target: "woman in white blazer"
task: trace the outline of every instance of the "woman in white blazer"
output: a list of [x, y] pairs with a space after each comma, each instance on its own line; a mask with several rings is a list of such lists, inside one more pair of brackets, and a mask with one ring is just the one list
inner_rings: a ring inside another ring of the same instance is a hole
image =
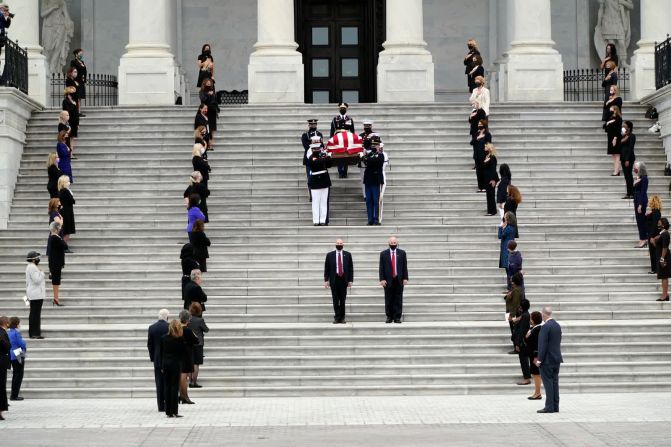
[[40, 254], [34, 251], [28, 252], [27, 259], [28, 264], [26, 270], [26, 297], [28, 298], [30, 306], [29, 321], [29, 335], [31, 339], [43, 339], [41, 332], [41, 314], [43, 301], [46, 297], [45, 276], [44, 272], [39, 269], [38, 265], [40, 261]]

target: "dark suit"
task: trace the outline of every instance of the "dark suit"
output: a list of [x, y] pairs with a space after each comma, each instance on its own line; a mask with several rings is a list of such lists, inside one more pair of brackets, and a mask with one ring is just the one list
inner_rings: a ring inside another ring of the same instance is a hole
[[349, 252], [342, 250], [342, 276], [338, 276], [337, 271], [338, 266], [337, 251], [335, 250], [330, 252], [326, 255], [324, 271], [324, 282], [328, 281], [331, 289], [334, 312], [334, 320], [338, 322], [344, 322], [345, 319], [347, 287], [348, 283], [353, 282], [353, 262], [351, 254]]
[[155, 380], [158, 406], [158, 411], [161, 412], [165, 411], [164, 381], [163, 382], [161, 351], [161, 343], [162, 337], [168, 333], [168, 323], [163, 320], [159, 320], [148, 327], [148, 338], [147, 347], [149, 352], [149, 356], [154, 365]]
[[196, 282], [190, 281], [184, 288], [184, 309], [188, 310], [192, 302], [197, 302], [202, 305], [202, 310], [205, 311], [205, 304], [204, 304], [207, 300], [207, 296], [201, 287]]
[[560, 347], [561, 343], [562, 332], [559, 323], [552, 319], [548, 319], [542, 327], [539, 335], [538, 344], [538, 359], [541, 363], [540, 368], [540, 373], [546, 393], [546, 397], [545, 410], [549, 412], [559, 412], [559, 385], [558, 378], [560, 366], [563, 361]]
[[3, 328], [0, 328], [0, 412], [8, 410], [8, 403], [6, 390], [7, 374], [7, 370], [11, 367], [10, 354], [11, 345], [7, 331]]
[[636, 136], [632, 134], [630, 134], [625, 142], [624, 140], [621, 145], [621, 160], [622, 170], [625, 178], [626, 186], [626, 195], [632, 198], [634, 193], [633, 188], [633, 166], [636, 160], [634, 148], [635, 148]]
[[379, 281], [386, 281], [385, 292], [385, 312], [387, 319], [400, 320], [402, 316], [403, 287], [403, 281], [408, 279], [407, 258], [404, 250], [396, 248], [396, 277], [393, 276], [391, 261], [391, 249], [386, 249], [380, 253], [379, 273]]
[[167, 415], [174, 415], [178, 414], [178, 405], [179, 385], [182, 369], [182, 362], [185, 356], [185, 345], [182, 337], [175, 337], [165, 334], [161, 340], [161, 356], [164, 385], [165, 407], [165, 411]]

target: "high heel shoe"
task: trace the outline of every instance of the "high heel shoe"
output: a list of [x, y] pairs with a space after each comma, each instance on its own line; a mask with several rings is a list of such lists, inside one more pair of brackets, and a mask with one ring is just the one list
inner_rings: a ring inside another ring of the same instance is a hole
[[656, 301], [660, 302], [665, 301], [669, 301], [669, 295], [665, 296], [667, 297], [657, 299]]
[[530, 396], [529, 395], [528, 400], [540, 400], [542, 399], [542, 395], [537, 395], [539, 396]]
[[60, 303], [60, 302], [54, 299], [53, 301], [52, 299], [52, 307], [56, 306], [59, 307], [64, 307], [65, 305]]
[[184, 399], [180, 397], [179, 401], [183, 404], [195, 404], [195, 402], [194, 402], [189, 399]]

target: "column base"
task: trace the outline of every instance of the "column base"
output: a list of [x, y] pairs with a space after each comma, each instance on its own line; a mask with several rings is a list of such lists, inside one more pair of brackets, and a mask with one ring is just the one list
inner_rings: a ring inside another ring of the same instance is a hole
[[520, 101], [553, 102], [563, 101], [563, 65], [561, 55], [553, 49], [544, 49], [534, 46], [527, 49], [516, 49], [509, 51], [505, 71], [505, 83], [506, 91], [504, 96], [507, 101]]
[[[656, 91], [646, 97], [640, 98], [641, 104], [654, 106], [658, 113], [658, 121], [661, 127], [661, 131], [660, 135], [662, 139], [667, 162], [671, 162], [671, 85], [668, 85]], [[647, 133], [647, 129], [639, 129], [637, 133]]]
[[390, 53], [385, 50], [379, 54], [379, 59], [377, 69], [377, 101], [381, 103], [402, 102], [435, 102], [434, 66], [431, 54], [412, 54]]
[[147, 54], [135, 55], [127, 53], [120, 60], [118, 76], [119, 105], [174, 105], [176, 97], [176, 74], [178, 67], [175, 62], [174, 57], [170, 54], [153, 57]]
[[289, 50], [289, 54], [281, 54], [282, 50], [276, 50], [258, 51], [250, 55], [250, 62], [248, 66], [248, 82], [249, 104], [277, 103], [304, 103], [304, 67], [301, 54], [293, 50]]
[[631, 95], [633, 100], [638, 100], [655, 92], [656, 91], [655, 78], [655, 62], [654, 43], [651, 49], [647, 49], [640, 48], [634, 52], [634, 55], [631, 60]]

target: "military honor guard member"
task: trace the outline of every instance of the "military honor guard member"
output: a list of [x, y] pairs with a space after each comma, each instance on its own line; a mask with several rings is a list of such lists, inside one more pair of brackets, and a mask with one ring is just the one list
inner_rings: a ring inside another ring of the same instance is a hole
[[317, 130], [318, 123], [318, 119], [307, 119], [308, 126], [308, 130], [302, 134], [301, 140], [304, 149], [302, 154], [303, 158], [302, 163], [306, 168], [306, 174], [309, 178], [309, 167], [307, 161], [311, 152], [310, 146], [313, 141], [313, 137], [319, 137], [322, 143], [321, 147], [323, 148], [323, 134]]
[[385, 298], [385, 303], [386, 323], [401, 323], [402, 315], [403, 294], [404, 286], [408, 284], [407, 256], [405, 251], [398, 248], [398, 241], [396, 237], [389, 238], [389, 249], [385, 249], [380, 253], [379, 270], [379, 277], [380, 285], [384, 288]]
[[[338, 105], [339, 107], [339, 114], [334, 117], [331, 123], [330, 137], [333, 137], [338, 129], [344, 129], [351, 133], [355, 133], [354, 121], [347, 113], [348, 107], [348, 103], [343, 102]], [[346, 163], [343, 162], [338, 165], [339, 178], [347, 178], [348, 167]], [[338, 123], [340, 122], [344, 123], [339, 126]]]
[[353, 280], [353, 261], [350, 253], [343, 250], [344, 244], [343, 239], [337, 239], [335, 246], [335, 250], [328, 253], [325, 260], [324, 276], [325, 288], [330, 288], [332, 296], [334, 312], [334, 317], [333, 324], [345, 324], [345, 307], [347, 292], [347, 288], [352, 286]]
[[[359, 135], [363, 141], [364, 150], [366, 154], [370, 151], [370, 147], [371, 143], [370, 140], [370, 136], [374, 134], [372, 127], [373, 126], [373, 122], [369, 120], [364, 120], [363, 123], [364, 131], [361, 133]], [[357, 164], [360, 170], [360, 176], [362, 188], [363, 199], [365, 200], [366, 196], [365, 190], [365, 186], [363, 182], [365, 169], [365, 165], [360, 160]]]
[[331, 184], [330, 178], [328, 172], [328, 168], [332, 166], [331, 158], [329, 153], [321, 151], [319, 146], [314, 146], [308, 162], [310, 173], [308, 183], [311, 192], [312, 200], [313, 225], [318, 226], [328, 225], [327, 217], [328, 211], [328, 197]]
[[383, 199], [387, 184], [387, 179], [386, 172], [390, 165], [389, 156], [384, 150], [384, 143], [381, 142], [378, 152], [383, 155], [384, 159], [383, 167], [382, 171], [383, 177], [383, 183], [381, 187], [380, 193], [379, 206], [379, 223], [381, 224], [383, 220]]
[[379, 209], [381, 188], [384, 183], [384, 176], [383, 172], [384, 162], [384, 155], [378, 152], [381, 142], [380, 137], [376, 135], [370, 138], [371, 142], [370, 152], [365, 155], [362, 151], [362, 159], [366, 167], [364, 174], [364, 181], [366, 196], [367, 220], [367, 225], [380, 225], [379, 218]]

